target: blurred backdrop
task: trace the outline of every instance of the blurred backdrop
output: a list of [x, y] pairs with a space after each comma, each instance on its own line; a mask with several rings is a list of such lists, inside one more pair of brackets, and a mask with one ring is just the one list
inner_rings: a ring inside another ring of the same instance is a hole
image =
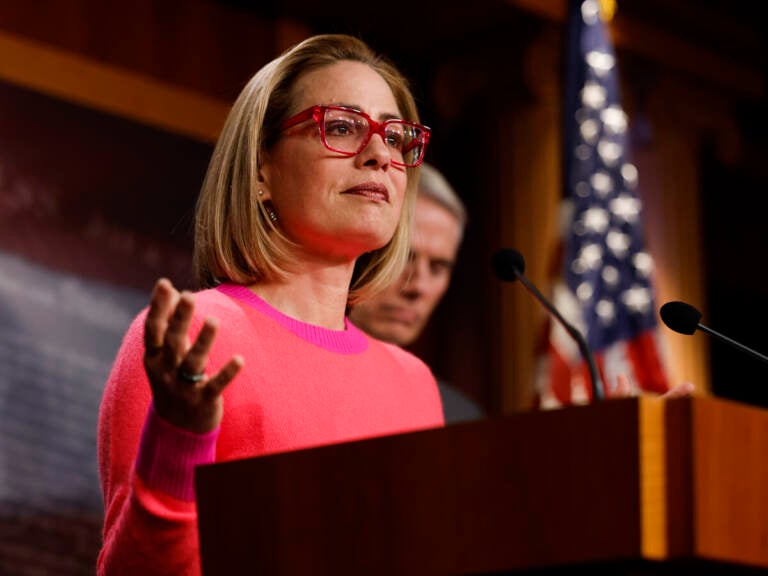
[[[163, 274], [182, 287], [194, 287], [191, 276], [191, 220], [195, 201], [217, 133], [234, 98], [255, 71], [286, 48], [314, 32], [344, 32], [357, 35], [394, 61], [411, 80], [423, 121], [434, 130], [427, 160], [442, 170], [468, 205], [469, 223], [451, 287], [414, 351], [494, 415], [531, 409], [537, 351], [545, 331], [546, 315], [517, 284], [500, 284], [490, 269], [491, 256], [501, 247], [515, 247], [526, 256], [526, 274], [548, 294], [556, 261], [562, 181], [562, 107], [566, 6], [565, 0], [478, 0], [454, 3], [427, 1], [372, 8], [352, 2], [181, 0], [114, 2], [99, 0], [8, 1], [0, 4], [0, 448], [0, 573], [90, 574], [99, 542], [100, 500], [95, 463], [95, 426], [101, 387], [128, 321], [145, 303], [154, 280]], [[765, 23], [752, 4], [707, 0], [618, 0], [610, 32], [615, 45], [633, 160], [637, 166], [647, 248], [655, 262], [656, 307], [667, 300], [686, 300], [704, 312], [704, 324], [765, 353], [768, 286], [761, 255], [768, 242], [765, 209], [767, 157]], [[768, 406], [768, 367], [703, 335], [684, 336], [660, 329], [671, 381], [693, 380], [700, 392]]]

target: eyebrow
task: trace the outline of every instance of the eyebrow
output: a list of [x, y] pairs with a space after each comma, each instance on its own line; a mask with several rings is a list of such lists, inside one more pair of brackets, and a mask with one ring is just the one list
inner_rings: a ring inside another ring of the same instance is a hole
[[[390, 113], [384, 113], [379, 115], [377, 119], [379, 122], [387, 120], [394, 119], [401, 120], [402, 116]], [[359, 105], [347, 103], [337, 103], [332, 105], [347, 107], [358, 111], [363, 112], [371, 116], [361, 107]]]

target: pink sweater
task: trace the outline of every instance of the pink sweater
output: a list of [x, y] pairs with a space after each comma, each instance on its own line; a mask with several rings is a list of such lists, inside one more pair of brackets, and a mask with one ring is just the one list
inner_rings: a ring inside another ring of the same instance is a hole
[[245, 366], [224, 393], [224, 417], [219, 429], [201, 436], [173, 427], [158, 417], [151, 406], [151, 393], [142, 362], [144, 310], [131, 324], [116, 358], [102, 400], [99, 417], [98, 446], [99, 465], [105, 506], [104, 541], [98, 561], [98, 574], [182, 575], [200, 573], [193, 477], [195, 465], [441, 426], [444, 421], [437, 387], [429, 368], [414, 356], [397, 347], [370, 338], [347, 321], [345, 331], [333, 331], [299, 322], [278, 312], [243, 286], [226, 285], [197, 293], [193, 337], [207, 315], [219, 318], [221, 327], [209, 358], [209, 373], [214, 373], [237, 352], [245, 358]]

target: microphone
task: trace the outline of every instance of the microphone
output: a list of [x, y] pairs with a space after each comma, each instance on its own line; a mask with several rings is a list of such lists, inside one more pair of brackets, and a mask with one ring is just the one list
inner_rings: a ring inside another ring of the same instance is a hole
[[588, 366], [591, 382], [592, 395], [595, 400], [604, 400], [604, 391], [594, 359], [585, 339], [579, 330], [567, 321], [559, 312], [524, 275], [525, 263], [522, 254], [516, 250], [509, 248], [504, 248], [496, 252], [492, 259], [492, 266], [499, 280], [511, 282], [519, 280], [532, 295], [546, 308], [549, 313], [555, 317], [565, 330], [576, 342], [582, 355]]
[[768, 362], [768, 357], [757, 352], [701, 324], [699, 321], [703, 315], [696, 308], [684, 302], [678, 301], [672, 301], [664, 304], [659, 311], [662, 320], [667, 327], [676, 332], [683, 334], [690, 335], [694, 334], [697, 329], [712, 335], [736, 348], [745, 352], [765, 362]]

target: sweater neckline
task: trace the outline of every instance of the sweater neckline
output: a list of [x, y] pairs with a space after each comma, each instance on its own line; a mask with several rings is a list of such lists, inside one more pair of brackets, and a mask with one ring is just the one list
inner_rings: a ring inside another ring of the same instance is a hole
[[255, 309], [269, 317], [301, 339], [305, 341], [330, 351], [343, 354], [356, 354], [365, 351], [368, 345], [365, 334], [345, 317], [345, 330], [333, 330], [300, 321], [284, 314], [270, 305], [256, 294], [245, 286], [228, 283], [215, 287], [218, 291]]

